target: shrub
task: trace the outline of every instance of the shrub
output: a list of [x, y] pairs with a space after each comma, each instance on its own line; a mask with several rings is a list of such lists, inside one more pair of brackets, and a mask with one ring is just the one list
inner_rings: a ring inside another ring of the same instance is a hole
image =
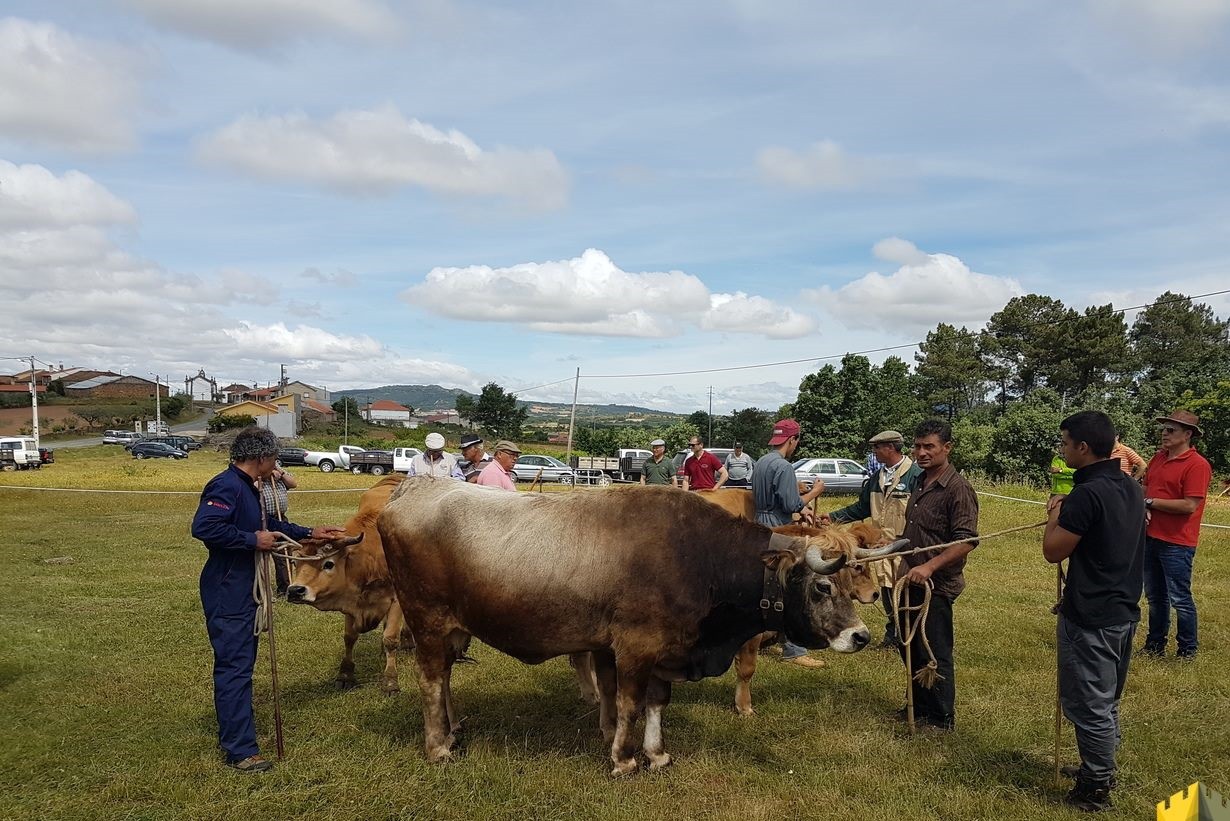
[[255, 424], [255, 417], [245, 414], [217, 414], [210, 418], [207, 424], [207, 428], [209, 432], [216, 433], [231, 429], [242, 428]]

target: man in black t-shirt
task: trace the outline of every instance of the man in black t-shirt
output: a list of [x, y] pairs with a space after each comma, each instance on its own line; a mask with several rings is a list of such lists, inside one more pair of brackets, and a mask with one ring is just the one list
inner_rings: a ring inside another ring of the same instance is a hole
[[1082, 764], [1073, 773], [1075, 784], [1065, 801], [1086, 812], [1109, 808], [1120, 738], [1119, 703], [1125, 686], [1134, 633], [1140, 618], [1145, 527], [1145, 510], [1142, 488], [1121, 471], [1119, 460], [1110, 458], [1116, 436], [1112, 421], [1102, 412], [1082, 410], [1061, 422], [1061, 449], [1066, 464], [1075, 470], [1073, 491], [1051, 499], [1043, 542], [1044, 559], [1057, 564], [1068, 558], [1067, 584], [1059, 610], [1057, 634], [1061, 706], [1074, 727]]

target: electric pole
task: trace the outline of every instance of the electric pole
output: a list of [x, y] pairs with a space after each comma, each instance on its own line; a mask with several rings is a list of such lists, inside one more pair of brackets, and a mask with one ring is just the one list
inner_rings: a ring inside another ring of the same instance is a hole
[[37, 384], [35, 365], [35, 357], [31, 356], [30, 359], [31, 366], [30, 379], [30, 387], [32, 403], [32, 435], [35, 441], [36, 450], [40, 445], [40, 433], [38, 413]]
[[713, 423], [713, 386], [709, 386], [709, 399], [708, 422], [708, 434], [707, 443], [711, 448], [714, 444], [712, 439]]

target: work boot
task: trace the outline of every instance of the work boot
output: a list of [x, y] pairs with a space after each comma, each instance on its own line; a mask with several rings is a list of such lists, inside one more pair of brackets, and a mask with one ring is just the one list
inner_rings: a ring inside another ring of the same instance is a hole
[[[1080, 776], [1081, 765], [1065, 765], [1060, 767], [1060, 774], [1068, 779], [1077, 780]], [[1117, 776], [1111, 775], [1109, 782], [1109, 788], [1113, 790], [1117, 785]]]
[[1165, 657], [1165, 645], [1156, 645], [1146, 643], [1140, 650], [1140, 655], [1150, 658], [1159, 659]]
[[1084, 812], [1100, 812], [1111, 808], [1110, 787], [1108, 783], [1097, 784], [1086, 779], [1078, 778], [1074, 786], [1064, 799], [1066, 803]]
[[229, 763], [228, 766], [242, 773], [249, 773], [264, 772], [272, 769], [274, 764], [259, 755], [253, 755], [241, 760]]
[[826, 662], [821, 659], [812, 657], [805, 655], [782, 659], [782, 662], [792, 664], [809, 669], [819, 669], [827, 666]]

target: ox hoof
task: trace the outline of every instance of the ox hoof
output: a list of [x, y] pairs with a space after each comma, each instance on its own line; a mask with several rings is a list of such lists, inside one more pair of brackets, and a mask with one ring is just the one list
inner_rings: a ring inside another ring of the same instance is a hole
[[383, 682], [381, 686], [381, 691], [386, 695], [396, 695], [400, 693], [400, 689], [399, 684], [395, 681], [391, 682]]
[[340, 691], [348, 690], [355, 688], [358, 684], [357, 680], [353, 678], [339, 678], [335, 680], [335, 688]]
[[649, 771], [656, 772], [671, 765], [672, 759], [670, 755], [666, 753], [656, 755], [647, 754], [649, 761]]
[[616, 761], [610, 775], [615, 778], [620, 778], [627, 777], [636, 773], [638, 769], [638, 764], [635, 758], [630, 758], [624, 761]]
[[742, 708], [744, 707], [736, 707], [736, 711], [739, 716], [745, 718], [754, 717], [755, 713], [754, 709], [750, 707]]

